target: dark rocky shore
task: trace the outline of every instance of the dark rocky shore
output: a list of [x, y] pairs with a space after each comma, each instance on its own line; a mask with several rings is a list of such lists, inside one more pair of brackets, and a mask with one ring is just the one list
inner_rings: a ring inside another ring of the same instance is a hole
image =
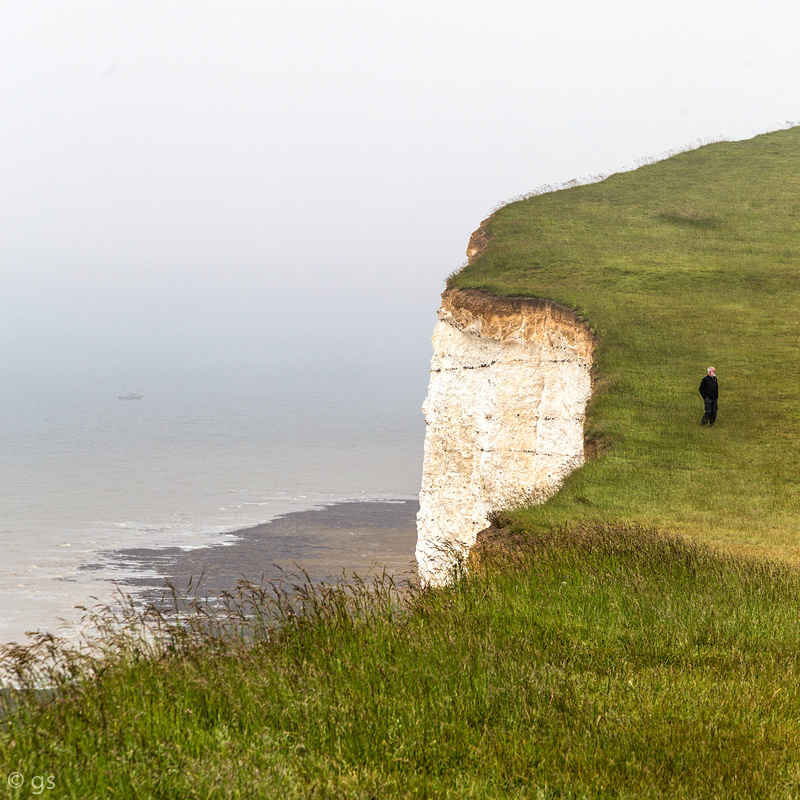
[[237, 541], [231, 544], [187, 550], [172, 547], [161, 549], [134, 548], [105, 553], [106, 561], [124, 572], [155, 571], [160, 577], [123, 579], [126, 588], [147, 593], [164, 589], [166, 578], [180, 591], [202, 576], [201, 594], [216, 595], [225, 590], [232, 590], [242, 578], [254, 582], [279, 578], [283, 573], [297, 573], [300, 565], [314, 581], [337, 578], [355, 573], [363, 577], [383, 568], [396, 573], [407, 573], [413, 568], [416, 537], [415, 516], [419, 507], [418, 501], [386, 501], [382, 502], [346, 502], [311, 510], [289, 513], [263, 524], [236, 532]]

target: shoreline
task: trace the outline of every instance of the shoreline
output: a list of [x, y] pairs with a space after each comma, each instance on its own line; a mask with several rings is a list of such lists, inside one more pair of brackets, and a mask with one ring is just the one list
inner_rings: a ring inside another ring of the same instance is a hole
[[127, 593], [148, 595], [167, 589], [167, 581], [180, 591], [201, 579], [198, 594], [213, 596], [233, 590], [242, 579], [257, 583], [294, 575], [302, 567], [313, 581], [331, 580], [356, 574], [363, 578], [385, 568], [389, 572], [407, 575], [417, 573], [415, 560], [417, 500], [387, 500], [383, 501], [348, 501], [303, 511], [289, 512], [265, 523], [228, 533], [226, 537], [236, 537], [234, 542], [185, 550], [177, 547], [157, 548], [128, 548], [105, 552], [103, 560], [84, 566], [87, 570], [111, 566], [126, 572], [152, 571], [159, 574], [149, 577], [128, 577], [120, 580], [120, 587]]

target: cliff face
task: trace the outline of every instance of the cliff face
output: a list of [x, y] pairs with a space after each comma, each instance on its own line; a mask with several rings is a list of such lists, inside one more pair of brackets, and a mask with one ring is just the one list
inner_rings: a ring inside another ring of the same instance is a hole
[[445, 291], [433, 337], [434, 350], [428, 396], [423, 407], [427, 423], [416, 555], [422, 582], [437, 584], [448, 580], [458, 559], [463, 558], [474, 543], [478, 532], [488, 526], [490, 511], [526, 500], [543, 500], [558, 489], [566, 476], [584, 462], [583, 422], [590, 393], [593, 337], [571, 310], [548, 301], [519, 298], [501, 298], [470, 290]]

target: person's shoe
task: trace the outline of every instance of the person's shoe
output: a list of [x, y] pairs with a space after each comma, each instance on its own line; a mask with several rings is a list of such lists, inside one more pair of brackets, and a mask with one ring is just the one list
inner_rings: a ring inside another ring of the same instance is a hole
[[708, 424], [708, 419], [705, 417], [704, 416], [701, 420], [701, 425], [705, 425]]

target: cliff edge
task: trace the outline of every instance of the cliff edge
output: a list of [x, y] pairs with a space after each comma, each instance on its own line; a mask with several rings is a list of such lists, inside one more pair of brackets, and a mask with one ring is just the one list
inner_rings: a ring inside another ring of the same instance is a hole
[[427, 427], [425, 444], [416, 554], [422, 583], [439, 584], [448, 581], [475, 541], [478, 533], [489, 525], [491, 511], [517, 503], [544, 500], [558, 489], [567, 475], [584, 462], [584, 417], [591, 390], [593, 336], [571, 309], [545, 300], [493, 296], [482, 291], [451, 289], [444, 292], [434, 333], [429, 392], [423, 407]]

